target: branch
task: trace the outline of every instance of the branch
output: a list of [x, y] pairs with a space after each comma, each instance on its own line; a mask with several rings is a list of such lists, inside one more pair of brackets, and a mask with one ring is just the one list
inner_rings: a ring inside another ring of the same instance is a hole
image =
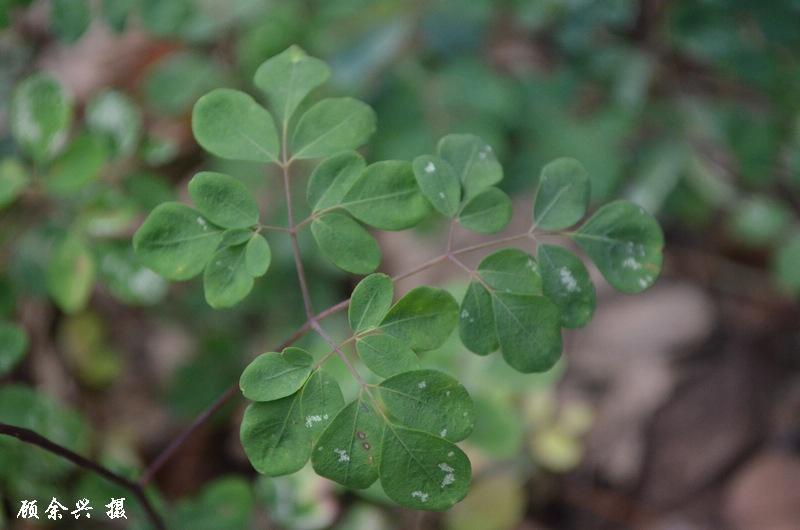
[[6, 424], [0, 422], [0, 434], [13, 437], [25, 443], [33, 445], [67, 460], [80, 467], [90, 471], [128, 490], [138, 499], [150, 520], [158, 530], [165, 530], [164, 523], [149, 501], [142, 486], [112, 471], [96, 462], [88, 459], [48, 439], [29, 429]]

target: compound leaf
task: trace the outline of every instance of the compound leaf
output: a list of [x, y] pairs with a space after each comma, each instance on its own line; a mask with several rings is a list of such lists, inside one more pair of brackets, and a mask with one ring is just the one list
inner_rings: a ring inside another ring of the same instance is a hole
[[364, 159], [357, 152], [345, 152], [326, 159], [319, 164], [311, 174], [307, 190], [307, 200], [313, 211], [316, 211], [337, 206], [342, 202], [345, 196], [360, 176], [366, 166]]
[[311, 227], [312, 234], [323, 254], [338, 267], [346, 271], [356, 274], [367, 274], [375, 270], [380, 262], [380, 250], [374, 238], [356, 221], [344, 214], [332, 212], [323, 215], [312, 222]]
[[301, 388], [311, 372], [313, 357], [302, 349], [290, 347], [285, 349], [282, 353], [270, 352], [259, 355], [244, 370], [240, 378], [240, 389], [245, 397], [253, 401], [271, 401], [291, 395]]
[[477, 270], [484, 282], [494, 289], [501, 292], [528, 295], [537, 295], [542, 293], [542, 282], [536, 262], [527, 252], [514, 248], [506, 248], [493, 253], [484, 258], [480, 263]]
[[419, 368], [419, 361], [417, 356], [411, 348], [403, 341], [393, 336], [385, 334], [373, 334], [358, 338], [356, 345], [358, 354], [365, 366], [378, 376], [389, 377], [410, 370], [415, 370]]
[[298, 106], [312, 90], [323, 84], [330, 77], [330, 70], [326, 63], [316, 58], [308, 56], [300, 47], [293, 45], [281, 53], [262, 63], [255, 73], [254, 80], [255, 85], [265, 93], [273, 110], [281, 123], [287, 123]]
[[430, 207], [418, 187], [411, 164], [405, 161], [388, 160], [371, 164], [365, 169], [346, 195], [341, 205], [355, 217], [368, 225], [385, 230], [402, 230], [418, 224], [430, 212]]
[[213, 172], [200, 172], [193, 177], [188, 185], [190, 197], [202, 214], [214, 224], [227, 228], [248, 228], [258, 223], [259, 215], [258, 205], [250, 192], [238, 179], [225, 174]]
[[246, 265], [246, 245], [236, 245], [221, 248], [214, 253], [204, 271], [203, 282], [206, 301], [214, 309], [231, 307], [247, 296], [252, 289], [254, 283], [253, 277], [249, 272]]
[[474, 428], [474, 408], [472, 400], [464, 387], [456, 380], [443, 372], [427, 369], [403, 372], [383, 381], [378, 388], [382, 400], [390, 417], [404, 426], [424, 431], [455, 442], [465, 439]]
[[34, 160], [38, 162], [44, 161], [50, 157], [67, 132], [72, 116], [72, 104], [58, 82], [47, 74], [36, 74], [21, 82], [15, 90], [11, 101], [10, 116], [11, 132], [19, 147]]
[[366, 104], [353, 98], [327, 98], [315, 104], [302, 115], [294, 131], [290, 144], [293, 159], [305, 159], [326, 157], [340, 152], [356, 149], [365, 143], [375, 130], [376, 124], [375, 112]]
[[492, 296], [480, 282], [470, 282], [461, 305], [459, 317], [459, 334], [462, 344], [475, 354], [486, 355], [498, 349], [499, 345], [496, 332], [492, 302]]
[[587, 270], [582, 261], [571, 252], [558, 246], [543, 244], [537, 248], [537, 255], [539, 259], [544, 294], [558, 306], [561, 312], [561, 323], [563, 327], [576, 328], [584, 326], [591, 318], [594, 312], [596, 299], [594, 286]]
[[258, 104], [251, 96], [240, 91], [229, 89], [216, 89], [198, 99], [192, 113], [192, 127], [195, 138], [202, 147], [211, 154], [227, 159], [261, 162], [278, 161], [279, 141], [274, 121], [269, 112]]
[[305, 428], [311, 432], [312, 441], [317, 439], [337, 414], [345, 405], [343, 396], [338, 384], [334, 378], [321, 370], [316, 370], [306, 382], [302, 389], [300, 400], [301, 415]]
[[384, 424], [373, 407], [359, 396], [357, 400], [351, 403], [339, 412], [318, 439], [311, 458], [312, 465], [316, 473], [351, 488], [362, 489], [372, 484], [378, 477], [378, 470]]
[[266, 239], [259, 234], [254, 234], [247, 243], [245, 254], [245, 265], [248, 273], [254, 277], [259, 277], [264, 275], [267, 271], [271, 262], [271, 249]]
[[377, 326], [386, 315], [391, 305], [393, 296], [393, 282], [386, 274], [376, 273], [368, 276], [361, 280], [352, 292], [348, 312], [348, 317], [351, 329], [357, 333]]
[[473, 231], [486, 234], [496, 233], [506, 227], [512, 216], [512, 203], [507, 194], [497, 188], [489, 187], [467, 201], [458, 217], [459, 223], [466, 228]]
[[454, 217], [458, 211], [461, 195], [461, 184], [454, 168], [446, 161], [439, 157], [430, 155], [423, 155], [416, 158], [413, 162], [414, 174], [418, 185], [423, 194], [434, 208], [447, 217]]
[[442, 138], [438, 145], [438, 155], [449, 163], [454, 169], [464, 187], [464, 197], [470, 198], [502, 180], [503, 176], [502, 166], [498, 162], [491, 147], [477, 136], [468, 134], [451, 134]]
[[576, 232], [572, 234], [572, 238], [589, 256], [609, 283], [618, 290], [627, 293], [639, 293], [653, 284], [660, 273], [663, 260], [662, 250], [664, 242], [663, 233], [657, 221], [641, 207], [627, 201], [620, 200], [609, 203], [601, 208]]
[[575, 224], [585, 215], [590, 199], [590, 180], [584, 167], [576, 160], [569, 158], [559, 158], [545, 165], [541, 172], [538, 189], [534, 205], [534, 222], [537, 227], [547, 230], [558, 230], [566, 228]]
[[560, 313], [556, 305], [545, 297], [493, 292], [492, 298], [497, 334], [503, 357], [510, 366], [523, 373], [544, 372], [550, 369], [560, 357], [562, 349]]
[[380, 461], [380, 470], [381, 484], [386, 495], [399, 504], [408, 508], [426, 510], [445, 510], [461, 500], [466, 496], [471, 480], [471, 465], [466, 455], [454, 444], [442, 438], [420, 431], [399, 427], [387, 426], [384, 431]]
[[168, 201], [156, 207], [137, 231], [133, 239], [134, 248], [144, 264], [167, 279], [174, 280], [184, 280], [194, 277], [204, 269], [223, 237], [223, 231], [210, 223], [197, 211], [183, 204]]
[[309, 459], [311, 451], [312, 431], [306, 428], [301, 414], [300, 399], [300, 391], [291, 395], [274, 401], [252, 403], [246, 408], [240, 427], [240, 439], [245, 452], [253, 467], [260, 473], [270, 476], [278, 476], [293, 473], [301, 469]]
[[458, 322], [458, 305], [450, 293], [442, 289], [425, 286], [421, 286], [411, 290], [393, 305], [381, 323], [379, 329], [404, 341], [417, 351], [434, 349], [442, 345], [448, 337]]

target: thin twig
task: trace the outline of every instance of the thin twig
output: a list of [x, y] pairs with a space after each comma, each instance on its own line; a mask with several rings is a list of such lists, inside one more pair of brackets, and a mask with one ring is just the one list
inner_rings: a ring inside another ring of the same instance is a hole
[[67, 460], [80, 467], [90, 471], [128, 490], [138, 499], [150, 520], [158, 530], [166, 530], [162, 519], [155, 510], [146, 495], [144, 489], [141, 485], [114, 472], [94, 461], [88, 459], [75, 452], [52, 441], [29, 429], [6, 424], [0, 422], [0, 434], [13, 437], [23, 442], [33, 445]]

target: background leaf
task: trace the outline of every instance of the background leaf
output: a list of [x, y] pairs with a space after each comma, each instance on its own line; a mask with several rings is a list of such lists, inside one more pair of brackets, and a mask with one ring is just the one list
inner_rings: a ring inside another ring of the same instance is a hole
[[29, 343], [27, 335], [24, 329], [19, 326], [12, 323], [0, 320], [0, 376], [8, 374], [21, 360], [25, 354]]
[[66, 133], [72, 117], [72, 104], [59, 83], [47, 74], [36, 74], [21, 82], [15, 90], [11, 101], [10, 122], [12, 135], [22, 150], [35, 161], [42, 162], [51, 156]]
[[47, 275], [47, 289], [59, 307], [66, 313], [73, 313], [82, 309], [86, 304], [94, 286], [96, 267], [94, 260], [85, 242], [78, 236], [72, 235], [66, 237], [56, 244], [48, 266]]

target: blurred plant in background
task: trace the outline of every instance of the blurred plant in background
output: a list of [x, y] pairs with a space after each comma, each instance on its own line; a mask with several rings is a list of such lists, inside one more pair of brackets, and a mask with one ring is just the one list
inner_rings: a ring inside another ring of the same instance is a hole
[[[332, 64], [331, 95], [353, 93], [374, 107], [380, 127], [368, 146], [372, 158], [409, 158], [426, 151], [446, 132], [474, 132], [492, 144], [507, 173], [502, 188], [513, 195], [530, 194], [545, 162], [567, 154], [581, 160], [591, 173], [595, 202], [623, 194], [666, 222], [677, 252], [699, 253], [712, 262], [707, 280], [712, 288], [740, 290], [739, 274], [771, 277], [772, 285], [791, 297], [800, 293], [800, 125], [797, 102], [799, 34], [795, 28], [800, 8], [796, 1], [718, 0], [698, 3], [572, 0], [445, 0], [429, 2], [346, 0], [273, 1], [147, 0], [0, 0], [0, 193], [0, 421], [27, 426], [79, 452], [93, 452], [115, 470], [133, 476], [169, 436], [159, 431], [195, 417], [236, 379], [252, 353], [281, 340], [303, 322], [303, 308], [295, 301], [296, 282], [288, 248], [273, 247], [271, 273], [237, 309], [219, 313], [207, 308], [198, 282], [172, 287], [138, 262], [129, 241], [144, 215], [160, 203], [176, 198], [200, 165], [234, 175], [262, 197], [265, 181], [249, 164], [209, 158], [192, 142], [188, 116], [197, 98], [215, 87], [234, 86], [250, 92], [252, 75], [263, 60], [296, 43]], [[534, 492], [579, 463], [592, 404], [562, 400], [556, 387], [564, 366], [544, 376], [520, 376], [495, 359], [467, 356], [453, 339], [424, 360], [459, 377], [476, 400], [477, 422], [468, 451], [476, 469], [472, 494], [441, 520], [448, 529], [513, 528], [536, 506]], [[401, 528], [414, 522], [381, 506], [381, 493], [344, 494], [307, 470], [290, 477], [252, 479], [227, 432], [238, 420], [228, 407], [203, 438], [224, 456], [210, 464], [191, 454], [186, 461], [203, 469], [160, 482], [161, 496], [181, 500], [174, 511], [174, 528], [244, 528], [242, 521], [267, 517], [286, 528]], [[46, 497], [72, 489], [102, 498], [120, 491], [50, 456], [0, 438], [0, 496], [5, 504], [18, 497]], [[347, 277], [320, 259], [308, 259], [314, 298], [334, 304], [351, 290]], [[30, 98], [44, 101], [49, 130], [33, 134], [10, 106]], [[242, 472], [197, 486], [183, 481]], [[440, 227], [428, 224], [417, 229], [422, 242]], [[318, 353], [325, 346], [309, 338], [302, 346]], [[280, 200], [266, 210], [283, 219]], [[88, 67], [95, 84], [80, 79]], [[114, 56], [102, 56], [104, 44]]]

